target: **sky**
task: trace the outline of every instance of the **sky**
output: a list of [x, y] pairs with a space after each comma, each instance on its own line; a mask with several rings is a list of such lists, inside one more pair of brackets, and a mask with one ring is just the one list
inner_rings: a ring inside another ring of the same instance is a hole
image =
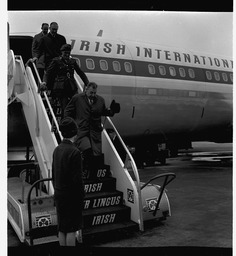
[[46, 22], [57, 21], [59, 25], [59, 29], [58, 33], [65, 35], [70, 34], [75, 35], [96, 36], [99, 30], [102, 29], [104, 38], [122, 39], [146, 42], [191, 50], [197, 52], [210, 53], [218, 55], [222, 55], [231, 57], [233, 53], [233, 13], [211, 12], [187, 12], [143, 11], [75, 11], [71, 12], [67, 11], [54, 12], [43, 11], [45, 12], [30, 11], [8, 12], [8, 20], [10, 24], [10, 30], [12, 34], [23, 28], [24, 30], [33, 34], [40, 32], [41, 23]]

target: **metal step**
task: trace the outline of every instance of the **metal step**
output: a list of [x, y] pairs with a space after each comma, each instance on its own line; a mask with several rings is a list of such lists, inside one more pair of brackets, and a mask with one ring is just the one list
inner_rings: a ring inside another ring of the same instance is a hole
[[27, 236], [29, 236], [29, 235], [34, 239], [45, 237], [45, 234], [47, 234], [47, 236], [53, 236], [57, 235], [57, 225], [50, 225], [50, 226], [34, 228], [29, 232], [27, 232]]
[[94, 226], [93, 227], [106, 224], [118, 223], [119, 222], [130, 220], [130, 208], [124, 205], [120, 205], [122, 206], [116, 206], [104, 208], [92, 209], [87, 210], [83, 211], [83, 218], [84, 228], [90, 227]]
[[[58, 243], [58, 236], [56, 235], [52, 235], [54, 236], [47, 236], [39, 238], [34, 239], [33, 241], [33, 245], [47, 244], [52, 243], [56, 243], [54, 242]], [[29, 246], [30, 244], [30, 239], [26, 239], [26, 242]]]
[[99, 208], [102, 208], [111, 206], [122, 205], [123, 203], [123, 193], [119, 191], [115, 190], [115, 191], [102, 192], [86, 194], [85, 196], [84, 203], [84, 210]]
[[84, 228], [82, 232], [83, 236], [83, 239], [92, 235], [103, 233], [111, 231], [127, 229], [138, 229], [138, 224], [130, 220], [126, 220], [128, 221], [123, 221], [119, 223], [106, 224], [102, 225], [85, 228]]
[[116, 190], [116, 179], [112, 177], [106, 177], [104, 178], [98, 179], [94, 179], [84, 180], [84, 189], [86, 194], [89, 193], [103, 192], [108, 191], [112, 191]]
[[100, 164], [96, 166], [92, 166], [91, 169], [92, 170], [85, 170], [86, 174], [85, 174], [87, 179], [97, 179], [106, 177], [110, 177], [111, 176], [110, 167], [109, 165], [101, 164], [100, 162]]

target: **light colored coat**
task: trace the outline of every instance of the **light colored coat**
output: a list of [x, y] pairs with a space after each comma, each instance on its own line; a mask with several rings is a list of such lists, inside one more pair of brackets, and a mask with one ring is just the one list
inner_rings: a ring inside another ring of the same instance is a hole
[[36, 63], [36, 67], [39, 68], [40, 68], [44, 69], [45, 67], [44, 54], [43, 54], [39, 56], [38, 55], [39, 50], [38, 49], [40, 39], [45, 35], [41, 32], [37, 34], [36, 34], [33, 39], [32, 46], [32, 56], [33, 58], [36, 57], [38, 58], [38, 61]]

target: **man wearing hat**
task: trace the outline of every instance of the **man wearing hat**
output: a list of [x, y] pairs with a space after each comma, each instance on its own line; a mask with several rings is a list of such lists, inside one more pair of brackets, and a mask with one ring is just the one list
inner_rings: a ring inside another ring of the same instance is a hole
[[41, 85], [41, 89], [47, 89], [51, 90], [51, 95], [54, 100], [59, 100], [61, 108], [61, 117], [63, 117], [63, 112], [66, 106], [74, 94], [76, 94], [78, 89], [76, 82], [74, 78], [74, 69], [83, 81], [85, 86], [89, 81], [86, 75], [80, 68], [78, 63], [76, 59], [75, 59], [70, 56], [71, 50], [71, 44], [64, 44], [61, 48], [61, 56], [54, 58], [48, 68], [44, 77], [44, 81]]
[[53, 153], [52, 172], [54, 190], [54, 196], [56, 207], [58, 224], [59, 244], [62, 246], [76, 246], [76, 232], [82, 229], [82, 217], [84, 190], [81, 169], [81, 155], [79, 150], [74, 144], [77, 134], [77, 130], [78, 128], [76, 123], [71, 117], [66, 117], [60, 122], [59, 128], [62, 134], [63, 138], [62, 142], [56, 147]]

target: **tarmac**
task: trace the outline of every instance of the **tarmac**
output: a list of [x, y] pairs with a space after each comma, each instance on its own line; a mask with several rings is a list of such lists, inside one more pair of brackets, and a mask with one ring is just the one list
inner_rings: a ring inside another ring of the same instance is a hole
[[[167, 187], [167, 194], [170, 204], [172, 216], [161, 222], [153, 221], [145, 223], [144, 227], [144, 231], [122, 231], [109, 234], [92, 239], [88, 244], [84, 244], [84, 248], [89, 255], [94, 255], [98, 253], [102, 253], [109, 249], [109, 254], [116, 252], [122, 251], [143, 255], [148, 253], [152, 253], [151, 249], [159, 255], [189, 255], [193, 254], [202, 255], [232, 255], [233, 235], [233, 180], [232, 171], [233, 169], [232, 144], [225, 144], [218, 147], [214, 144], [206, 144], [198, 145], [193, 150], [180, 152], [179, 157], [167, 159], [167, 163], [163, 166], [159, 164], [139, 170], [140, 180], [145, 182], [156, 175], [168, 172], [172, 172], [176, 174], [176, 178]], [[18, 255], [13, 253], [25, 247], [19, 241], [10, 225], [8, 223], [8, 249], [9, 255]], [[42, 255], [40, 252], [33, 255]]]

